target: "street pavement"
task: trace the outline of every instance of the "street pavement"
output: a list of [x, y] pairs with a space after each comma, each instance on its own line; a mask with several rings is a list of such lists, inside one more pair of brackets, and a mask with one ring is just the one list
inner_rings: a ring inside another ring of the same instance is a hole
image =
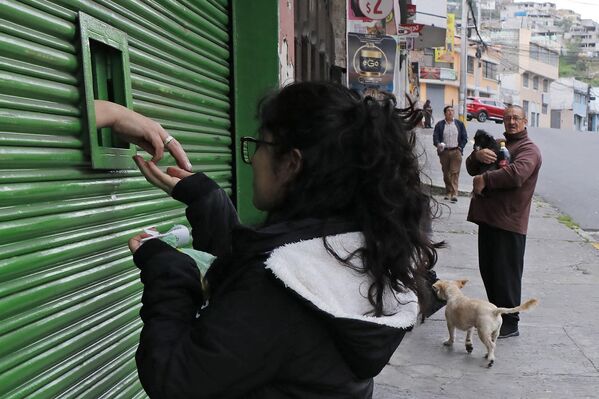
[[[443, 309], [407, 334], [388, 364], [375, 380], [375, 399], [401, 398], [418, 399], [438, 399], [521, 398], [526, 399], [599, 398], [599, 250], [582, 235], [557, 221], [560, 213], [556, 208], [536, 197], [532, 206], [526, 250], [522, 299], [537, 298], [540, 302], [536, 308], [521, 314], [520, 336], [497, 341], [495, 365], [488, 370], [484, 357], [485, 350], [475, 333], [473, 354], [467, 354], [464, 345], [465, 332], [457, 332], [456, 342], [451, 350], [443, 346], [442, 342], [447, 339], [447, 331]], [[457, 204], [451, 204], [437, 196], [441, 214], [433, 223], [435, 240], [446, 240], [448, 247], [439, 251], [439, 261], [435, 268], [441, 279], [466, 278], [470, 280], [463, 290], [467, 296], [484, 299], [486, 295], [478, 269], [477, 246], [477, 226], [466, 221], [469, 197], [461, 196]], [[437, 155], [433, 153], [429, 163], [433, 184], [441, 185]], [[467, 194], [471, 189], [471, 180], [465, 173], [460, 180], [460, 190]], [[433, 149], [430, 135], [423, 140]]]

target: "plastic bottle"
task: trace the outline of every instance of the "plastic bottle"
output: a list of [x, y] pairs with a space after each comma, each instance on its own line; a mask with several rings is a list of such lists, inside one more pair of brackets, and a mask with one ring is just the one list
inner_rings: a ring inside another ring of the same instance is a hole
[[189, 230], [186, 226], [182, 225], [174, 225], [170, 230], [163, 234], [158, 233], [156, 230], [147, 229], [144, 231], [152, 236], [141, 239], [142, 243], [150, 239], [157, 238], [163, 238], [167, 239], [168, 243], [173, 246], [179, 248], [188, 245], [191, 241], [191, 235]]
[[158, 231], [151, 229], [146, 229], [145, 232], [151, 236], [141, 239], [142, 243], [152, 239], [158, 238], [175, 248], [191, 257], [195, 262], [202, 276], [204, 276], [216, 257], [209, 253], [189, 248], [180, 248], [190, 244], [192, 241], [191, 233], [187, 226], [183, 225], [175, 225], [165, 233], [161, 235]]
[[508, 166], [510, 162], [511, 158], [509, 151], [506, 147], [504, 142], [502, 141], [500, 144], [500, 148], [498, 156], [498, 165], [500, 168], [504, 168]]

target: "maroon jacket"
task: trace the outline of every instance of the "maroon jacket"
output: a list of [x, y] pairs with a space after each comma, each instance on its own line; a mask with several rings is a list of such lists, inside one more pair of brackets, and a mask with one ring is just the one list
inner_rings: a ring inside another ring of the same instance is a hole
[[[471, 199], [467, 220], [479, 224], [483, 223], [501, 229], [526, 235], [527, 232], [531, 203], [542, 161], [540, 150], [530, 139], [526, 130], [522, 132], [514, 134], [505, 134], [506, 140], [506, 146], [511, 156], [511, 162], [508, 167], [486, 172], [482, 175], [486, 186], [482, 196], [476, 196]], [[468, 173], [473, 176], [479, 174], [479, 169], [482, 164], [475, 159], [474, 152], [465, 160]]]

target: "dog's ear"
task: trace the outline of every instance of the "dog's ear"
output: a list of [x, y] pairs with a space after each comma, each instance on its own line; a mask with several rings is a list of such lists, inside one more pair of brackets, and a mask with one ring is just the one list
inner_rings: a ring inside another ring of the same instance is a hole
[[456, 281], [458, 284], [459, 288], [463, 288], [469, 280], [467, 279], [463, 279], [459, 280], [456, 280]]

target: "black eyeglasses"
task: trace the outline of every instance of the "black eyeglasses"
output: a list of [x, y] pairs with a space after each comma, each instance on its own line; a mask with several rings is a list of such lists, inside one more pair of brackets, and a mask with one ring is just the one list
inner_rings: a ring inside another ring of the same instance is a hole
[[277, 143], [270, 142], [262, 140], [247, 136], [245, 136], [240, 138], [241, 146], [241, 154], [243, 162], [250, 165], [253, 158], [260, 145], [277, 145]]
[[526, 118], [515, 115], [512, 115], [510, 116], [504, 116], [503, 120], [508, 122], [514, 120], [512, 121], [518, 122], [525, 119]]

